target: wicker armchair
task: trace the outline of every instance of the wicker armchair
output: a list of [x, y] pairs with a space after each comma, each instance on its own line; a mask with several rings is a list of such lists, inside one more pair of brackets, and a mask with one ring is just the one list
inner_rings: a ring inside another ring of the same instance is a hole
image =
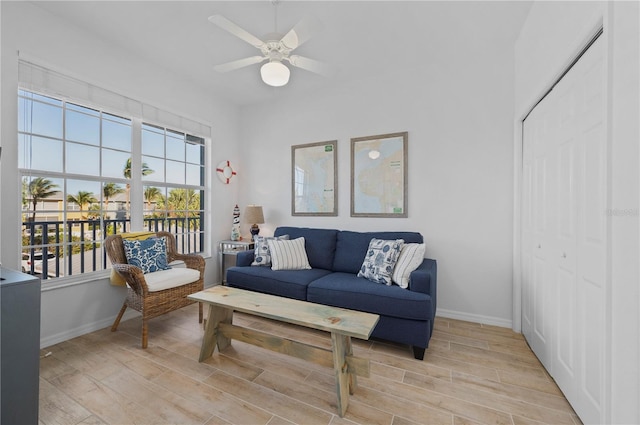
[[[204, 286], [203, 282], [205, 265], [204, 259], [200, 255], [176, 253], [176, 238], [170, 232], [158, 231], [156, 237], [166, 237], [167, 245], [167, 261], [182, 260], [188, 268], [200, 271], [199, 279], [183, 285], [151, 292], [141, 269], [127, 263], [125, 252], [121, 235], [111, 235], [104, 242], [108, 256], [114, 270], [127, 282], [127, 295], [123, 305], [112, 326], [111, 331], [116, 331], [122, 317], [128, 306], [129, 307], [142, 313], [142, 348], [147, 348], [148, 342], [148, 323], [150, 319], [194, 303], [186, 296], [203, 290]], [[203, 305], [199, 302], [199, 323], [203, 322]]]

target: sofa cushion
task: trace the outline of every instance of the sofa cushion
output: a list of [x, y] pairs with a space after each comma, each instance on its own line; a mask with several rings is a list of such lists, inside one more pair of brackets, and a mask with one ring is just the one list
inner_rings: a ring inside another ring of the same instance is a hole
[[424, 260], [425, 248], [425, 243], [420, 244], [404, 244], [402, 250], [394, 268], [392, 278], [393, 282], [402, 288], [408, 288], [409, 284], [410, 274], [421, 265]]
[[363, 277], [376, 283], [381, 283], [390, 286], [392, 283], [392, 275], [398, 258], [404, 244], [404, 240], [400, 239], [392, 240], [388, 240], [373, 238], [370, 242], [366, 255], [358, 275], [359, 277]]
[[390, 286], [374, 283], [364, 278], [358, 277], [352, 273], [336, 272], [320, 278], [310, 283], [307, 290], [307, 300], [311, 302], [362, 311], [387, 316], [417, 320], [430, 320], [433, 316], [433, 306], [431, 296], [423, 293], [409, 291], [394, 285]]
[[372, 238], [383, 239], [402, 239], [407, 243], [423, 243], [423, 238], [421, 234], [416, 232], [364, 232], [340, 231], [337, 235], [335, 249], [335, 256], [332, 269], [334, 271], [356, 274], [358, 273], [364, 260], [370, 242]]
[[[316, 268], [328, 270], [332, 270], [334, 256], [336, 249], [336, 236], [339, 231], [331, 229], [305, 228], [301, 227], [278, 227], [274, 233], [275, 236], [280, 236], [288, 233], [290, 239], [295, 239], [301, 237], [305, 237], [305, 247], [310, 266]], [[361, 257], [359, 266], [361, 264], [363, 257]]]
[[302, 300], [306, 300], [307, 290], [308, 284], [313, 281], [331, 273], [329, 270], [318, 269], [300, 270], [286, 270], [274, 271], [269, 268], [263, 267], [230, 267], [227, 271], [227, 283], [229, 286], [280, 296]]
[[305, 240], [303, 236], [292, 240], [281, 240], [273, 239], [268, 241], [269, 249], [271, 253], [272, 263], [272, 270], [300, 270], [311, 269], [305, 249]]
[[268, 240], [281, 239], [288, 239], [288, 235], [283, 235], [277, 238], [275, 237], [270, 237], [256, 236], [254, 242], [255, 242], [254, 255], [254, 261], [250, 264], [253, 266], [271, 266], [271, 255], [268, 244]]

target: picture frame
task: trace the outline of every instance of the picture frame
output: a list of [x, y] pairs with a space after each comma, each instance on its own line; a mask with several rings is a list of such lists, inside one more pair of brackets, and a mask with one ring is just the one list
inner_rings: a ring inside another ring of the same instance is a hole
[[355, 138], [351, 138], [351, 217], [383, 217], [404, 218], [408, 217], [407, 177], [408, 173], [407, 161], [408, 155], [408, 132], [394, 133]]
[[292, 216], [338, 216], [337, 155], [337, 140], [291, 146], [291, 210]]

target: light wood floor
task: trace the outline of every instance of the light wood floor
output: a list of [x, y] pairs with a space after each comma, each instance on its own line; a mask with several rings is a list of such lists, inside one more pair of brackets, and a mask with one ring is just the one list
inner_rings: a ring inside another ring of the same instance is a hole
[[[371, 359], [371, 378], [358, 378], [359, 386], [351, 399], [345, 418], [336, 416], [333, 370], [235, 341], [221, 354], [217, 352], [203, 364], [197, 362], [202, 333], [197, 321], [197, 307], [193, 305], [150, 321], [149, 349], [140, 349], [141, 320], [137, 318], [122, 323], [116, 333], [104, 329], [43, 349], [41, 362], [40, 383], [40, 424], [270, 424], [387, 424], [400, 425], [423, 424], [497, 424], [530, 425], [542, 423], [579, 425], [579, 419], [520, 335], [507, 329], [439, 318], [424, 361], [413, 360], [410, 348], [376, 341], [354, 341], [354, 354]], [[236, 313], [233, 322], [328, 348], [331, 340], [326, 334]]]

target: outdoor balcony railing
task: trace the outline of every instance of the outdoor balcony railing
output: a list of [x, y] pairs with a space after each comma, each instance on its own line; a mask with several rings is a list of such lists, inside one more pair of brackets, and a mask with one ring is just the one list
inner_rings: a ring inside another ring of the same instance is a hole
[[[60, 221], [23, 221], [22, 272], [38, 275], [44, 280], [59, 277], [75, 275], [102, 270], [110, 268], [110, 264], [101, 243], [107, 235], [130, 232], [130, 219], [111, 219], [97, 220], [81, 220], [64, 222]], [[197, 216], [187, 218], [144, 218], [144, 229], [150, 231], [168, 231], [176, 236], [177, 248], [180, 253], [202, 253], [204, 234], [199, 225], [202, 221]]]

